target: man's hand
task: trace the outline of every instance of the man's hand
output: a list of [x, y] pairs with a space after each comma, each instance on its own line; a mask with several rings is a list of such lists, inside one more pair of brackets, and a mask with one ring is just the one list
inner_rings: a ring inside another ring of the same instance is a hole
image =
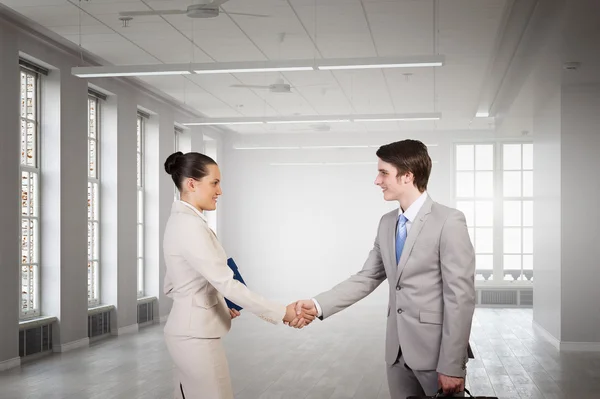
[[240, 316], [241, 315], [239, 311], [230, 308], [229, 311], [231, 318], [232, 319], [233, 319]]
[[314, 312], [309, 309], [305, 309], [301, 308], [299, 312], [297, 310], [297, 302], [289, 304], [286, 308], [286, 314], [283, 320], [285, 324], [297, 328], [301, 328], [311, 323], [314, 319], [316, 315], [316, 309]]
[[292, 327], [297, 328], [302, 328], [306, 326], [312, 322], [317, 315], [317, 310], [312, 300], [300, 300], [291, 304], [295, 306], [296, 317], [290, 322], [286, 324]]
[[448, 376], [438, 373], [438, 379], [439, 387], [444, 391], [442, 392], [446, 395], [457, 393], [464, 391], [464, 384], [465, 382], [464, 378], [461, 378]]

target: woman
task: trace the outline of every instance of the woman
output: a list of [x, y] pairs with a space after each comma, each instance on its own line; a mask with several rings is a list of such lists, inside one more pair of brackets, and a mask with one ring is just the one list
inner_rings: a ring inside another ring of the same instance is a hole
[[[227, 257], [217, 238], [207, 224], [203, 211], [216, 209], [217, 198], [221, 195], [219, 168], [214, 160], [202, 154], [193, 152], [185, 154], [178, 152], [169, 156], [165, 163], [165, 170], [172, 178], [180, 193], [181, 201], [175, 201], [166, 227], [163, 245], [166, 264], [165, 292], [174, 302], [164, 330], [167, 347], [176, 367], [176, 398], [195, 399], [232, 399], [233, 395], [227, 362], [221, 339], [231, 328], [231, 319], [240, 315], [237, 311], [228, 309], [224, 297], [273, 324], [290, 323], [297, 317], [293, 303], [286, 306], [267, 300], [251, 291], [244, 285], [233, 279], [233, 273], [227, 265]], [[304, 324], [314, 320], [314, 315], [303, 313]]]

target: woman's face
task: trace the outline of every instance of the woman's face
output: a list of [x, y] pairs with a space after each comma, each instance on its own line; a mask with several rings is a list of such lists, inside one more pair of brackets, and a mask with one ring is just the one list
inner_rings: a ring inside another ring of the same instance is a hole
[[218, 166], [213, 164], [207, 166], [208, 175], [199, 180], [188, 178], [184, 181], [185, 191], [182, 199], [190, 203], [200, 210], [205, 211], [203, 210], [211, 211], [216, 209], [217, 201], [218, 197], [222, 194], [220, 183], [221, 178]]

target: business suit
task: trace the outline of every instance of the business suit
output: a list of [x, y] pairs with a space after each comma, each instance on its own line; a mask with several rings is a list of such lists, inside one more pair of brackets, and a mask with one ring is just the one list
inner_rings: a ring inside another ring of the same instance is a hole
[[389, 285], [389, 302], [387, 322], [385, 355], [388, 371], [388, 382], [392, 399], [403, 399], [411, 395], [434, 395], [438, 388], [437, 373], [455, 377], [464, 377], [466, 372], [467, 349], [475, 303], [474, 277], [475, 271], [475, 259], [473, 247], [469, 238], [464, 215], [459, 211], [434, 202], [425, 193], [421, 207], [415, 216], [403, 247], [400, 259], [396, 264], [395, 248], [398, 217], [398, 210], [390, 212], [381, 218], [375, 243], [361, 271], [328, 291], [316, 296], [315, 300], [321, 309], [323, 319], [329, 317], [367, 296], [387, 278]]
[[233, 273], [227, 265], [227, 257], [219, 241], [206, 222], [204, 215], [187, 203], [175, 200], [166, 228], [163, 242], [166, 270], [164, 288], [166, 295], [173, 299], [173, 306], [164, 330], [167, 347], [176, 366], [175, 389], [176, 398], [185, 395], [186, 399], [208, 398], [221, 399], [233, 399], [228, 367], [221, 339], [231, 328], [231, 318], [224, 297], [226, 297], [264, 320], [274, 324], [282, 323], [286, 310], [285, 306], [267, 300], [251, 291], [233, 278]]

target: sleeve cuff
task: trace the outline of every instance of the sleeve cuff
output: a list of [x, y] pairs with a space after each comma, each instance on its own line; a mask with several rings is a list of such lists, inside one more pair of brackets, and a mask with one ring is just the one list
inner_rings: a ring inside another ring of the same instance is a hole
[[312, 298], [312, 300], [314, 303], [318, 313], [317, 316], [318, 318], [322, 317], [322, 311], [321, 307], [317, 301], [316, 299]]

